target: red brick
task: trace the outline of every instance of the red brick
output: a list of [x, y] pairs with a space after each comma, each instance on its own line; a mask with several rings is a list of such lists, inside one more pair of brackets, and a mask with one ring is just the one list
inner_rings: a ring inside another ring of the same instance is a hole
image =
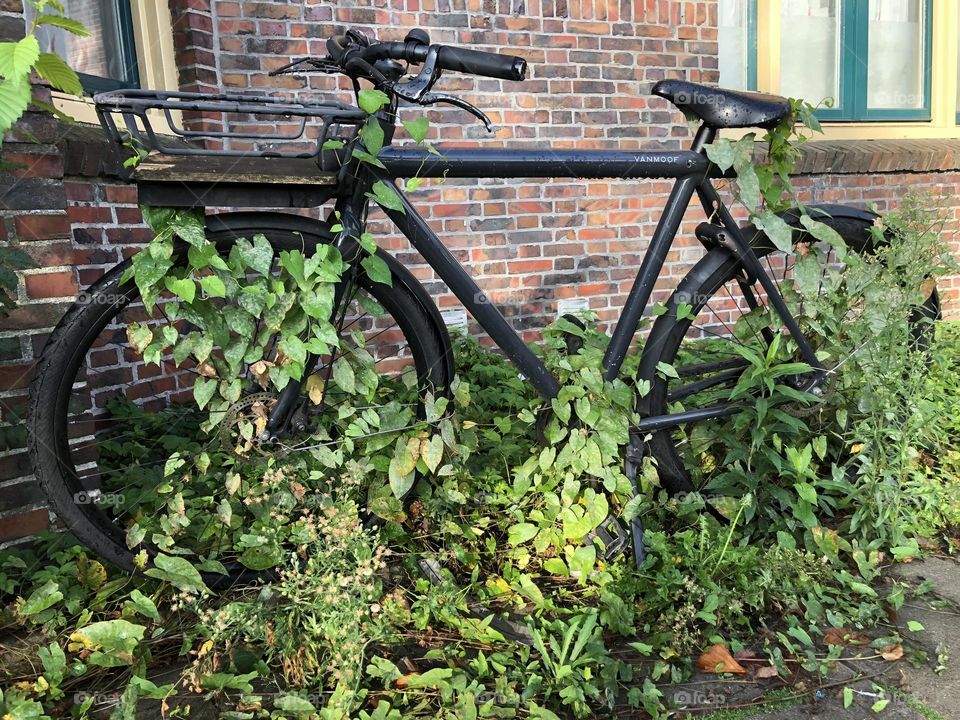
[[136, 205], [138, 201], [138, 195], [136, 186], [132, 185], [105, 185], [105, 192], [107, 201], [111, 203]]
[[0, 518], [0, 541], [8, 541], [32, 536], [41, 533], [49, 528], [49, 514], [45, 508], [17, 514], [10, 515]]
[[30, 381], [33, 366], [30, 364], [19, 364], [17, 365], [0, 365], [0, 388], [7, 390], [23, 389], [27, 387]]
[[24, 278], [28, 297], [32, 299], [46, 298], [75, 297], [80, 291], [74, 271], [59, 271], [45, 274], [28, 275]]
[[21, 215], [16, 217], [15, 222], [17, 236], [22, 240], [42, 240], [70, 237], [70, 223], [67, 215]]
[[92, 224], [113, 223], [113, 216], [109, 207], [99, 206], [71, 206], [66, 209], [70, 222], [74, 224]]
[[47, 153], [36, 153], [26, 152], [22, 153], [5, 150], [3, 161], [18, 166], [12, 169], [12, 174], [17, 177], [58, 178], [63, 177], [63, 156], [59, 154]]

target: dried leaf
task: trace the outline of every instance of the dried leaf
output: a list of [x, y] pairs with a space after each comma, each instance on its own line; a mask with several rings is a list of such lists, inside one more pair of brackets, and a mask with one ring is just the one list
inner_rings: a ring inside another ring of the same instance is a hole
[[901, 644], [891, 644], [880, 649], [880, 654], [883, 659], [889, 661], [896, 661], [902, 658], [905, 653]]
[[255, 380], [261, 388], [266, 389], [268, 388], [270, 383], [269, 370], [273, 365], [273, 363], [268, 361], [261, 360], [252, 364], [249, 369]]
[[216, 378], [217, 374], [216, 369], [207, 362], [203, 362], [198, 365], [196, 369], [197, 373], [203, 377], [210, 378]]
[[761, 679], [765, 679], [778, 677], [778, 669], [774, 666], [766, 666], [758, 669], [755, 673], [755, 678]]
[[704, 672], [715, 673], [746, 673], [746, 671], [731, 655], [728, 650], [724, 645], [718, 643], [709, 648], [697, 659], [696, 664], [699, 669]]
[[325, 380], [320, 374], [314, 373], [307, 378], [306, 387], [311, 402], [315, 405], [319, 405], [323, 401], [325, 386]]
[[847, 628], [836, 628], [830, 627], [825, 631], [823, 640], [826, 645], [847, 646], [867, 645], [870, 641], [869, 637], [862, 633], [851, 630]]

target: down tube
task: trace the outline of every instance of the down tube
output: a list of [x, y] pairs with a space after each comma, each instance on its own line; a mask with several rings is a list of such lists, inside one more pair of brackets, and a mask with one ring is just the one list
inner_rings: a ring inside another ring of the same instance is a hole
[[489, 335], [526, 377], [544, 399], [549, 400], [557, 396], [560, 386], [536, 355], [532, 352], [495, 307], [488, 301], [484, 293], [417, 212], [408, 199], [392, 182], [388, 177], [380, 176], [381, 180], [391, 185], [401, 199], [403, 210], [399, 211], [380, 206], [386, 214], [417, 250]]

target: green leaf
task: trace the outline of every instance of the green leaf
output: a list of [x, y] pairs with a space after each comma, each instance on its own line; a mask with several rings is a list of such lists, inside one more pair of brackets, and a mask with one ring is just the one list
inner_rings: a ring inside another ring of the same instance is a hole
[[332, 374], [334, 382], [340, 389], [349, 394], [356, 393], [356, 376], [353, 368], [345, 357], [340, 357], [334, 363], [332, 370]]
[[31, 88], [26, 76], [15, 76], [0, 83], [0, 142], [2, 142], [2, 137], [22, 115], [29, 105], [31, 98]]
[[190, 277], [180, 279], [168, 276], [164, 280], [165, 287], [170, 291], [188, 303], [192, 303], [195, 298], [196, 292], [196, 285], [193, 279]]
[[368, 255], [361, 260], [361, 265], [370, 279], [376, 282], [390, 286], [392, 286], [392, 274], [387, 264], [383, 259], [376, 255]]
[[7, 81], [12, 80], [22, 82], [26, 80], [31, 69], [41, 55], [38, 41], [35, 35], [30, 34], [16, 42], [6, 42], [0, 43], [0, 75]]
[[[146, 627], [121, 619], [114, 619], [106, 621], [96, 622], [78, 629], [71, 635], [71, 640], [90, 646], [96, 646], [103, 653], [112, 655], [121, 654], [128, 657], [120, 659], [132, 664], [132, 653], [142, 641]], [[117, 663], [99, 663], [109, 666]]]
[[225, 285], [221, 279], [214, 275], [200, 277], [200, 284], [205, 294], [209, 297], [222, 298], [226, 298], [226, 289]]
[[399, 196], [394, 188], [383, 181], [378, 181], [371, 187], [372, 193], [367, 195], [376, 201], [380, 206], [386, 209], [400, 212], [405, 214], [405, 209]]
[[77, 36], [83, 37], [90, 36], [90, 31], [79, 21], [60, 15], [45, 13], [36, 18], [36, 25], [48, 25], [57, 27], [65, 30]]
[[361, 109], [370, 114], [376, 113], [380, 108], [389, 103], [390, 97], [381, 91], [373, 88], [367, 88], [360, 91], [358, 98], [358, 103]]
[[736, 159], [736, 150], [733, 143], [728, 139], [722, 138], [717, 140], [712, 144], [706, 146], [705, 149], [708, 159], [713, 163], [718, 166], [721, 171], [725, 171], [732, 167]]
[[793, 230], [782, 218], [771, 211], [767, 210], [754, 219], [754, 223], [758, 229], [763, 230], [772, 242], [776, 248], [785, 253], [792, 254], [793, 250], [794, 238]]
[[258, 676], [256, 670], [245, 674], [221, 673], [213, 673], [202, 678], [201, 681], [201, 686], [206, 689], [217, 690], [234, 689], [247, 693], [254, 691], [250, 681]]
[[853, 690], [846, 686], [843, 690], [843, 706], [846, 710], [850, 707], [853, 701]]
[[282, 711], [293, 715], [298, 718], [307, 718], [316, 714], [318, 710], [306, 699], [294, 694], [286, 694], [277, 698], [274, 703], [275, 708]]
[[418, 144], [422, 142], [425, 138], [429, 129], [429, 119], [425, 115], [416, 120], [410, 121], [402, 121], [403, 126], [407, 131], [413, 140]]
[[19, 614], [26, 617], [42, 612], [63, 599], [63, 593], [60, 591], [59, 586], [55, 581], [48, 580], [45, 584], [38, 588], [29, 596], [20, 609]]
[[147, 347], [153, 342], [153, 332], [149, 326], [135, 322], [131, 322], [126, 329], [127, 338], [134, 351], [142, 355]]
[[362, 130], [362, 136], [363, 144], [367, 151], [372, 157], [376, 157], [380, 152], [383, 146], [384, 140], [384, 132], [379, 122], [376, 118], [371, 117], [364, 126]]
[[146, 575], [168, 582], [184, 592], [194, 594], [202, 592], [209, 593], [209, 589], [205, 585], [198, 571], [190, 561], [183, 557], [169, 556], [159, 554], [153, 559], [154, 566], [145, 571]]
[[125, 602], [124, 606], [132, 611], [140, 614], [154, 621], [159, 621], [160, 617], [155, 603], [138, 589], [134, 589], [130, 594], [129, 599]]
[[196, 377], [194, 384], [194, 397], [200, 410], [204, 409], [217, 391], [218, 383], [216, 379], [201, 377]]
[[252, 244], [246, 241], [238, 241], [237, 246], [240, 258], [248, 267], [265, 276], [270, 274], [274, 256], [274, 250], [264, 235], [258, 234], [254, 236]]
[[810, 484], [805, 482], [795, 483], [794, 486], [799, 496], [804, 500], [808, 502], [812, 505], [816, 505], [817, 501], [817, 493], [815, 488]]
[[307, 355], [307, 351], [303, 342], [299, 337], [293, 336], [287, 336], [282, 338], [279, 344], [280, 350], [288, 357], [295, 362], [301, 365], [305, 363]]
[[508, 543], [514, 546], [522, 544], [532, 539], [540, 531], [537, 526], [530, 523], [518, 523], [511, 526], [508, 530]]
[[74, 96], [82, 96], [84, 91], [76, 72], [65, 63], [58, 55], [51, 53], [41, 53], [35, 64], [36, 73], [56, 89]]
[[829, 245], [838, 251], [842, 259], [847, 247], [841, 235], [835, 230], [824, 222], [815, 220], [808, 215], [803, 214], [800, 219], [801, 224], [814, 238]]
[[924, 626], [920, 622], [911, 620], [907, 622], [908, 630], [912, 632], [921, 632], [925, 630]]
[[421, 457], [431, 473], [435, 473], [441, 462], [443, 457], [444, 444], [440, 435], [435, 435], [421, 443]]

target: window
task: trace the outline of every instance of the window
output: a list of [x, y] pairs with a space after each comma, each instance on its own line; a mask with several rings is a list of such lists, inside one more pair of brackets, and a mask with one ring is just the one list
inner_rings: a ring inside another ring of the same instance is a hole
[[733, 89], [747, 89], [756, 87], [756, 59], [757, 49], [755, 0], [718, 0], [718, 30], [720, 86]]
[[[92, 36], [79, 38], [52, 27], [38, 28], [38, 36], [45, 50], [53, 50], [63, 57], [77, 70], [86, 91], [91, 94], [102, 91], [128, 87], [140, 87], [174, 90], [179, 87], [174, 54], [172, 22], [168, 4], [165, 0], [61, 0], [68, 16], [84, 23]], [[54, 98], [57, 107], [80, 121], [98, 123], [97, 118], [91, 102], [55, 93]]]
[[817, 103], [828, 100], [818, 113], [824, 120], [847, 121], [930, 121], [933, 36], [933, 0], [736, 0], [720, 0], [719, 38], [721, 83], [731, 78], [731, 85], [768, 90]]
[[79, 37], [50, 26], [38, 27], [37, 35], [43, 51], [54, 52], [67, 59], [78, 73], [85, 90], [90, 93], [121, 88], [135, 87], [139, 85], [138, 60], [134, 41], [133, 22], [130, 0], [63, 0], [65, 15], [84, 24], [91, 34], [86, 37]]

